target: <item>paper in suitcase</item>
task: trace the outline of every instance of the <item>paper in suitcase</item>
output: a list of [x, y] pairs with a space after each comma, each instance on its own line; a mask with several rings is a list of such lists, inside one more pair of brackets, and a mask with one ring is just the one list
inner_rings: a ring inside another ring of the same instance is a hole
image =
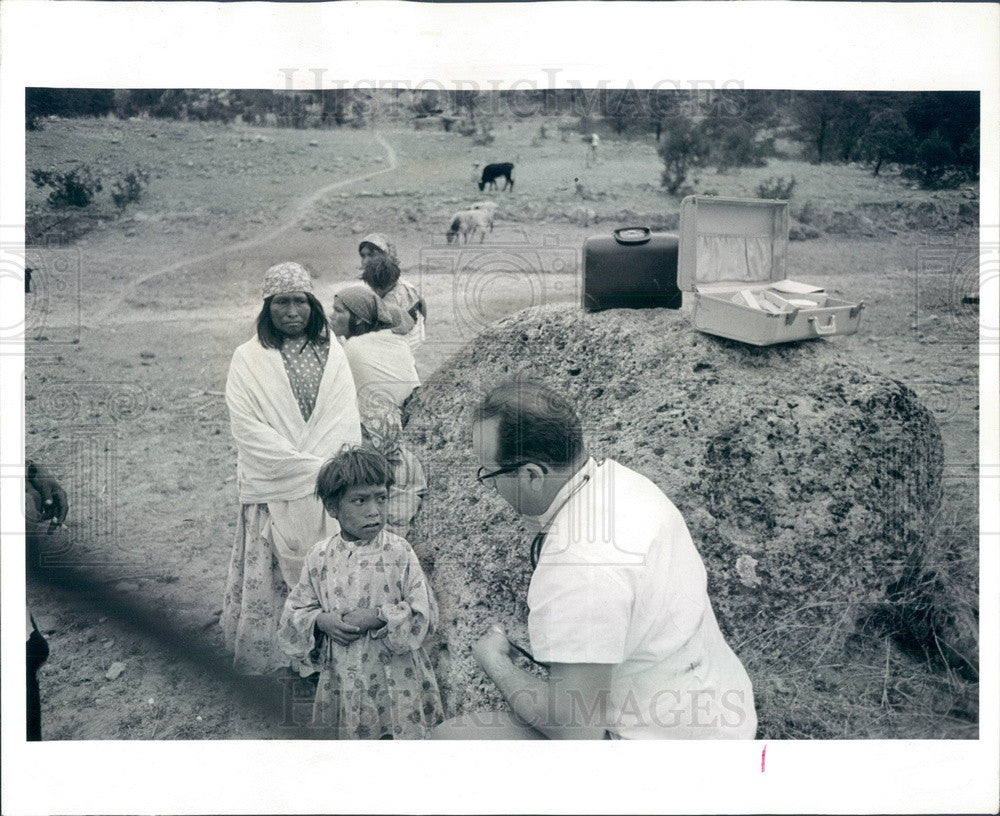
[[830, 336], [856, 333], [863, 305], [830, 296], [820, 287], [788, 279], [786, 271], [788, 236], [788, 203], [784, 201], [697, 196], [688, 196], [681, 202], [678, 287], [694, 296], [692, 320], [697, 330], [759, 346]]

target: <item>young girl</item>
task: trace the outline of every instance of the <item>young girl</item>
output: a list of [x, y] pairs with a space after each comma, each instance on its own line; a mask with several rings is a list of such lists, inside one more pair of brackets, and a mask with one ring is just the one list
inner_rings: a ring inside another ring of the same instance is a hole
[[429, 728], [440, 722], [443, 714], [439, 690], [423, 643], [437, 620], [436, 603], [416, 557], [407, 541], [385, 530], [388, 494], [392, 481], [390, 464], [381, 454], [368, 448], [354, 447], [343, 451], [321, 467], [315, 491], [329, 514], [339, 521], [340, 533], [319, 542], [308, 552], [299, 582], [288, 597], [279, 627], [279, 638], [288, 656], [313, 660], [321, 671], [313, 711], [313, 725], [333, 729], [338, 739], [424, 738]]

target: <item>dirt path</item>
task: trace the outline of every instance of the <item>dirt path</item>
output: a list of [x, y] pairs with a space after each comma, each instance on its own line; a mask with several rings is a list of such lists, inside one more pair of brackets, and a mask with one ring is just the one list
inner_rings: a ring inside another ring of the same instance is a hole
[[[362, 229], [388, 232], [399, 246], [405, 274], [421, 289], [433, 317], [416, 362], [425, 381], [482, 326], [529, 305], [579, 302], [579, 267], [556, 275], [547, 253], [580, 248], [585, 238], [611, 230], [612, 216], [595, 226], [571, 222], [563, 215], [576, 205], [555, 192], [569, 169], [555, 144], [525, 167], [516, 195], [502, 196], [504, 233], [520, 230], [516, 241], [493, 235], [486, 244], [445, 249], [447, 263], [437, 268], [426, 259], [439, 256], [443, 219], [473, 193], [457, 169], [476, 156], [458, 138], [399, 131], [377, 138], [385, 166], [372, 167], [370, 134], [267, 130], [264, 143], [238, 143], [236, 132], [167, 127], [150, 143], [150, 123], [123, 123], [123, 144], [110, 146], [101, 125], [71, 131], [50, 153], [34, 148], [33, 161], [43, 166], [75, 153], [86, 135], [91, 149], [162, 163], [162, 175], [137, 211], [70, 246], [80, 297], [52, 297], [45, 305], [45, 320], [29, 336], [25, 389], [26, 447], [53, 464], [71, 492], [69, 527], [102, 581], [165, 612], [189, 641], [224, 652], [212, 614], [220, 605], [236, 518], [235, 453], [222, 393], [232, 350], [251, 335], [262, 271], [279, 260], [298, 259], [314, 273], [321, 302], [358, 273], [357, 240]], [[47, 739], [219, 739], [280, 737], [288, 733], [228, 693], [211, 674], [70, 592], [29, 585], [31, 607], [54, 650], [42, 676]], [[859, 335], [835, 341], [845, 352], [913, 387], [939, 418], [944, 433], [951, 493], [970, 499], [958, 507], [953, 535], [966, 539], [975, 533], [974, 476], [978, 438], [977, 347], [973, 319], [955, 306], [945, 275], [921, 281], [919, 311], [914, 301], [913, 252], [928, 243], [926, 235], [910, 234], [861, 241], [835, 236], [790, 246], [789, 264], [847, 294], [861, 293], [869, 302]], [[602, 168], [606, 185], [634, 208], [628, 220], [651, 218], [670, 206], [660, 197], [645, 202], [634, 181], [649, 176], [644, 158], [626, 151]], [[921, 709], [900, 710], [926, 726], [869, 727], [872, 736], [968, 736], [964, 726], [950, 730]], [[518, 275], [492, 273], [475, 260], [484, 251], [520, 259]], [[80, 309], [85, 321], [76, 340], [65, 340], [56, 330]], [[106, 677], [115, 662], [127, 666], [117, 680]], [[826, 171], [823, 190], [839, 183]], [[56, 144], [56, 125], [42, 135]], [[824, 706], [838, 698], [831, 694], [816, 699]], [[529, 154], [527, 130], [519, 149]]]
[[104, 308], [96, 312], [91, 320], [85, 320], [82, 325], [88, 329], [106, 323], [109, 317], [119, 312], [123, 301], [142, 287], [165, 275], [222, 258], [233, 253], [245, 253], [263, 246], [277, 239], [296, 227], [301, 219], [321, 200], [335, 190], [398, 170], [398, 160], [396, 152], [380, 133], [374, 133], [375, 139], [384, 150], [388, 166], [381, 169], [340, 180], [324, 186], [298, 201], [291, 216], [272, 229], [247, 240], [225, 245], [211, 252], [184, 259], [146, 273], [129, 281]]

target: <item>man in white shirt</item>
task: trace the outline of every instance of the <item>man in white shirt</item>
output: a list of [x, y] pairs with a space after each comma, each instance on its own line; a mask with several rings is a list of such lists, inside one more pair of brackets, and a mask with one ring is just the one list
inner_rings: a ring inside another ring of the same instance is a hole
[[533, 574], [528, 592], [530, 648], [536, 661], [549, 665], [547, 680], [520, 670], [512, 661], [507, 636], [495, 625], [474, 645], [474, 655], [509, 703], [512, 712], [485, 719], [475, 714], [447, 721], [433, 735], [438, 738], [501, 739], [643, 739], [753, 738], [757, 729], [752, 686], [740, 661], [724, 641], [707, 595], [705, 568], [678, 510], [651, 481], [613, 461], [596, 462], [585, 450], [579, 419], [566, 399], [542, 385], [521, 380], [497, 386], [482, 400], [473, 425], [473, 443], [481, 464], [477, 480], [497, 491], [538, 533], [532, 546]]

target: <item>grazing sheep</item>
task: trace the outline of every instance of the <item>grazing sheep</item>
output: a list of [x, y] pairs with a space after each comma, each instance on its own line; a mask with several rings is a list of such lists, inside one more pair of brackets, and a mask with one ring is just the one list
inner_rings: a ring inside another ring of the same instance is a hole
[[497, 189], [497, 185], [496, 180], [501, 177], [505, 178], [504, 190], [513, 189], [514, 183], [512, 176], [514, 165], [508, 162], [506, 163], [495, 163], [486, 165], [483, 169], [481, 178], [478, 184], [479, 191], [483, 191], [488, 183], [492, 189]]
[[457, 242], [460, 233], [463, 239], [463, 243], [467, 243], [478, 231], [480, 235], [480, 243], [484, 242], [487, 227], [491, 221], [490, 211], [485, 209], [469, 210], [460, 211], [453, 216], [449, 229], [446, 235], [448, 244]]
[[492, 233], [494, 225], [495, 214], [498, 207], [497, 203], [493, 201], [481, 201], [470, 205], [469, 209], [481, 211], [486, 214], [490, 232]]

